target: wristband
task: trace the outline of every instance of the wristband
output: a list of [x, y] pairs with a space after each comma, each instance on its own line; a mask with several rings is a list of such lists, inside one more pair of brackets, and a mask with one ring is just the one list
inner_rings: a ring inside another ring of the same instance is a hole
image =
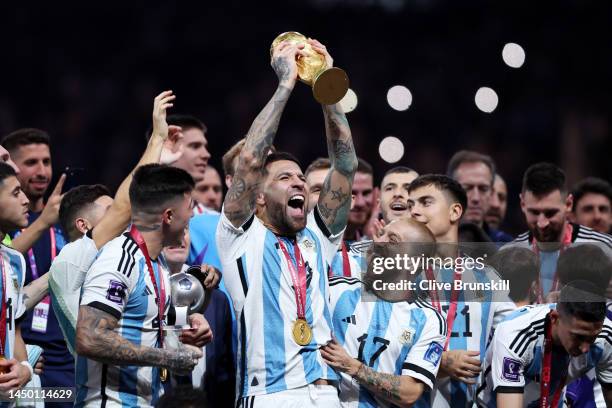
[[23, 361], [22, 361], [19, 363], [27, 368], [28, 368], [30, 375], [30, 380], [33, 377], [34, 373], [33, 369], [30, 363], [26, 360]]

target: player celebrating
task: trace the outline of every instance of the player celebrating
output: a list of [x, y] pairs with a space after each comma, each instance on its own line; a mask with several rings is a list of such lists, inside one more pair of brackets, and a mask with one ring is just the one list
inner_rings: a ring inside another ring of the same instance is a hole
[[[461, 407], [470, 406], [474, 397], [475, 385], [481, 370], [480, 363], [484, 358], [486, 344], [493, 327], [508, 312], [514, 309], [515, 305], [506, 297], [492, 291], [483, 292], [481, 299], [476, 299], [477, 294], [454, 289], [454, 281], [483, 282], [499, 279], [489, 268], [466, 268], [460, 272], [457, 262], [453, 268], [444, 268], [429, 271], [430, 275], [426, 280], [452, 283], [453, 290], [447, 291], [430, 291], [431, 302], [446, 317], [448, 326], [445, 350], [442, 359], [439, 375], [440, 379], [434, 388], [432, 403], [434, 407]], [[458, 259], [464, 256], [458, 252], [458, 227], [467, 203], [467, 197], [465, 191], [458, 182], [446, 176], [429, 174], [417, 177], [410, 185], [408, 202], [412, 218], [425, 224], [434, 234], [438, 247], [438, 256]]]
[[[198, 348], [182, 345], [174, 349], [163, 349], [163, 326], [169, 310], [170, 298], [169, 274], [161, 251], [163, 246], [180, 245], [191, 214], [191, 193], [195, 183], [190, 175], [182, 169], [154, 164], [141, 166], [134, 174], [129, 191], [133, 222], [129, 231], [107, 243], [85, 277], [77, 323], [76, 343], [77, 359], [77, 392], [75, 406], [129, 406], [154, 405], [160, 393], [161, 383], [167, 377], [167, 369], [183, 374], [193, 368], [202, 354]], [[208, 325], [201, 314], [192, 314], [190, 320], [194, 331], [182, 331], [183, 341], [200, 347], [212, 338]]]
[[[33, 371], [32, 367], [28, 362], [25, 345], [21, 336], [20, 328], [16, 325], [16, 320], [25, 312], [22, 305], [21, 292], [25, 277], [25, 260], [20, 253], [4, 245], [0, 245], [0, 280], [2, 297], [0, 311], [0, 356], [0, 373], [0, 393], [4, 394], [9, 391], [19, 389], [30, 381]], [[0, 240], [4, 238], [7, 232], [19, 228], [25, 228], [28, 223], [28, 200], [21, 188], [14, 169], [3, 161], [0, 165]]]
[[[524, 307], [511, 315], [497, 327], [487, 354], [483, 382], [478, 391], [478, 402], [480, 406], [507, 408], [517, 408], [536, 403], [540, 407], [557, 407], [566, 383], [595, 368], [608, 407], [612, 406], [612, 322], [605, 318], [606, 309], [604, 298], [597, 294], [598, 288], [586, 281], [575, 281], [561, 289], [559, 303]], [[533, 381], [539, 382], [539, 386], [531, 387], [531, 393], [526, 392]]]
[[[383, 275], [366, 274], [365, 287], [376, 296], [374, 302], [362, 298], [362, 282], [353, 278], [335, 277], [330, 279], [330, 290], [335, 340], [321, 349], [322, 356], [328, 364], [341, 373], [340, 398], [342, 407], [388, 407], [392, 405], [411, 406], [420, 398], [424, 390], [433, 388], [438, 370], [446, 334], [446, 322], [434, 308], [413, 297], [416, 291], [406, 290], [377, 290], [378, 285], [373, 283], [373, 279], [381, 279], [387, 283], [398, 283], [415, 278], [406, 268], [398, 271], [386, 270]], [[397, 219], [386, 226], [378, 242], [392, 242], [411, 243], [410, 246], [400, 245], [400, 252], [420, 256], [424, 254], [430, 256], [435, 253], [435, 240], [431, 232], [422, 224], [410, 219]]]
[[[217, 234], [217, 240], [226, 286], [231, 295], [238, 323], [239, 346], [238, 354], [237, 393], [244, 407], [269, 407], [274, 405], [308, 407], [333, 407], [338, 405], [337, 390], [328, 384], [330, 380], [337, 380], [337, 376], [321, 359], [319, 347], [331, 341], [331, 317], [328, 305], [327, 265], [336, 251], [347, 223], [353, 178], [357, 164], [348, 123], [339, 105], [323, 106], [331, 166], [315, 209], [308, 213], [308, 186], [299, 165], [291, 155], [277, 152], [267, 155], [277, 130], [280, 118], [297, 80], [296, 57], [302, 55], [302, 47], [282, 41], [273, 51], [271, 64], [279, 79], [279, 85], [274, 95], [252, 124], [241, 152], [238, 167], [225, 200]], [[330, 67], [333, 62], [324, 46], [314, 40], [309, 40], [314, 50], [324, 55]]]

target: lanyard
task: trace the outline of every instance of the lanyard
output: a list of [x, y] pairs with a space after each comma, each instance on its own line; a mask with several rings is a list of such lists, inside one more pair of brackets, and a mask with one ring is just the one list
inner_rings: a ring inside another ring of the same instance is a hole
[[[560, 252], [560, 256], [566, 248], [572, 243], [573, 227], [571, 223], [567, 223], [565, 229], [563, 238], [561, 243]], [[540, 304], [544, 303], [544, 295], [542, 281], [541, 283], [541, 276], [539, 280], [540, 281], [538, 295], [537, 303]], [[553, 282], [551, 287], [551, 291], [555, 291], [558, 290], [558, 281], [557, 272], [556, 269], [553, 278]], [[533, 251], [539, 259], [540, 255], [540, 251], [535, 238], [532, 241], [532, 249]]]
[[159, 335], [160, 347], [163, 347], [163, 319], [165, 308], [165, 301], [166, 297], [163, 277], [161, 272], [161, 268], [158, 269], [159, 271], [160, 282], [158, 286], [155, 276], [149, 253], [144, 239], [134, 224], [132, 224], [129, 233], [136, 243], [143, 254], [145, 258], [151, 281], [154, 288], [158, 307]]
[[[28, 253], [28, 259], [32, 275], [32, 280], [38, 279], [40, 275], [39, 275], [36, 263], [34, 252], [32, 248], [30, 248], [27, 253]], [[54, 260], [57, 254], [55, 230], [52, 226], [49, 230], [51, 246], [51, 262]]]
[[285, 256], [293, 284], [297, 307], [297, 318], [300, 319], [305, 320], [306, 292], [306, 268], [297, 243], [297, 238], [294, 244], [294, 253], [298, 267], [296, 268], [289, 254], [287, 249], [281, 239], [277, 237], [280, 248]]
[[4, 255], [0, 253], [1, 270], [2, 278], [2, 302], [0, 316], [0, 355], [5, 357], [6, 330], [7, 328], [7, 310], [6, 287], [6, 267], [4, 257]]
[[567, 367], [564, 373], [558, 384], [552, 399], [552, 404], [548, 406], [551, 378], [552, 350], [553, 346], [552, 337], [552, 329], [550, 319], [550, 313], [546, 316], [545, 325], [544, 355], [541, 374], [540, 393], [540, 408], [549, 408], [557, 407], [558, 405], [562, 390], [566, 380], [567, 374]]
[[[448, 312], [446, 316], [447, 324], [447, 332], [444, 350], [448, 350], [450, 339], [455, 318], [456, 318], [457, 304], [459, 294], [459, 290], [455, 288], [454, 281], [461, 281], [463, 274], [455, 270], [453, 276], [452, 289]], [[442, 314], [442, 310], [437, 290], [429, 290], [432, 305]], [[435, 281], [432, 269], [428, 268], [426, 272], [427, 279], [431, 282]]]
[[343, 239], [341, 246], [342, 257], [343, 263], [343, 276], [346, 277], [351, 277], [351, 273], [350, 262], [348, 257], [348, 253], [345, 241]]

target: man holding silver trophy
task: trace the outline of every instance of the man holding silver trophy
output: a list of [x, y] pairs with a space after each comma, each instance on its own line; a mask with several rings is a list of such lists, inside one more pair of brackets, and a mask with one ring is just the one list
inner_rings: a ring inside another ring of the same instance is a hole
[[[237, 396], [243, 407], [289, 406], [294, 407], [339, 407], [337, 391], [332, 384], [339, 379], [336, 372], [323, 362], [319, 348], [331, 341], [331, 321], [327, 275], [327, 268], [338, 248], [346, 225], [350, 208], [352, 181], [358, 165], [347, 120], [338, 102], [349, 83], [343, 71], [333, 68], [333, 61], [323, 44], [294, 33], [284, 33], [273, 42], [271, 64], [279, 80], [279, 84], [272, 98], [256, 118], [248, 133], [230, 189], [225, 199], [217, 234], [217, 242], [226, 286], [231, 296], [238, 323]], [[276, 152], [269, 154], [281, 116], [298, 78], [313, 85], [314, 97], [323, 104], [328, 149], [331, 166], [315, 208], [308, 213], [308, 186], [299, 164], [290, 153]], [[314, 75], [305, 75], [316, 65]]]
[[76, 349], [78, 354], [76, 371], [77, 387], [75, 406], [154, 406], [161, 393], [162, 383], [168, 379], [168, 371], [179, 374], [190, 373], [202, 355], [201, 347], [212, 340], [212, 332], [202, 314], [193, 314], [187, 317], [192, 329], [181, 331], [181, 341], [164, 347], [164, 324], [172, 313], [168, 267], [161, 253], [163, 246], [180, 245], [191, 214], [193, 179], [185, 170], [163, 165], [151, 164], [139, 168], [134, 174], [129, 193], [132, 210], [132, 225], [128, 232], [109, 242], [102, 250], [88, 272], [83, 287], [77, 324]]

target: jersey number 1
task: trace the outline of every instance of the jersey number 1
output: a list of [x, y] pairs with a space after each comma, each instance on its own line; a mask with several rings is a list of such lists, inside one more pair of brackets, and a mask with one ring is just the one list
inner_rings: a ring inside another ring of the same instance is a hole
[[[462, 335], [464, 337], [472, 337], [472, 333], [470, 330], [470, 320], [469, 305], [464, 305], [464, 307], [461, 311], [460, 313], [464, 316], [465, 324], [465, 330]], [[451, 333], [451, 337], [458, 337], [460, 336], [459, 332], [452, 331]], [[446, 314], [448, 314], [449, 306], [450, 305], [443, 305], [443, 309]]]

